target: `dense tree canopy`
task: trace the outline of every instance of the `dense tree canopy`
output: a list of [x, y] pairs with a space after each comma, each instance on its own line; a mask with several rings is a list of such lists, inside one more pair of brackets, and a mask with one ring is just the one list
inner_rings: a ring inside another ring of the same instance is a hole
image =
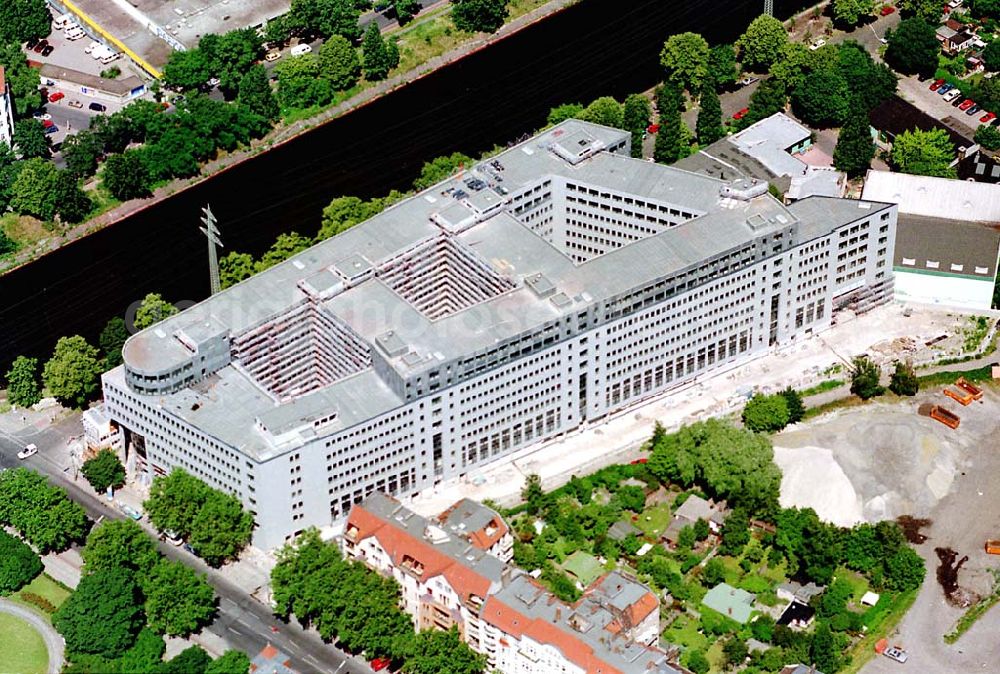
[[33, 118], [28, 118], [15, 121], [13, 138], [14, 146], [23, 159], [40, 158], [47, 159], [50, 155], [48, 139], [41, 121]]
[[365, 200], [352, 196], [335, 197], [323, 211], [321, 226], [316, 238], [317, 242], [336, 235], [372, 217], [383, 210], [383, 200], [377, 199]]
[[9, 525], [18, 531], [20, 535], [42, 553], [65, 550], [73, 542], [82, 541], [89, 530], [90, 522], [81, 506], [67, 498], [63, 490], [48, 485], [44, 477], [35, 472], [22, 468], [0, 471], [0, 526]]
[[312, 244], [312, 239], [294, 232], [280, 234], [272, 245], [255, 265], [255, 274], [260, 272], [284, 261], [296, 254], [309, 248]]
[[659, 112], [659, 123], [660, 127], [654, 143], [654, 158], [657, 163], [672, 164], [681, 158], [683, 150], [683, 121], [681, 117], [681, 107], [683, 103], [683, 95], [678, 84], [668, 81], [661, 85], [657, 90], [656, 95]]
[[683, 88], [693, 92], [700, 90], [709, 73], [710, 50], [707, 41], [699, 34], [691, 32], [686, 32], [672, 35], [666, 41], [661, 51], [660, 62], [666, 71], [669, 79], [677, 83]]
[[438, 674], [445, 671], [451, 674], [479, 674], [484, 671], [486, 664], [485, 657], [474, 652], [463, 642], [455, 627], [447, 631], [427, 630], [420, 631], [413, 640], [402, 669], [409, 674]]
[[820, 128], [843, 125], [850, 111], [850, 88], [847, 81], [838, 71], [831, 69], [822, 69], [809, 74], [802, 83], [793, 90], [791, 100], [794, 112], [807, 125]]
[[161, 559], [142, 580], [145, 599], [145, 611], [150, 628], [157, 632], [176, 637], [184, 637], [196, 632], [211, 622], [216, 610], [215, 593], [205, 579], [183, 563]]
[[0, 529], [0, 597], [4, 596], [19, 590], [43, 571], [43, 565], [38, 555], [24, 542]]
[[740, 72], [736, 57], [736, 50], [732, 44], [720, 44], [710, 48], [706, 78], [715, 83], [717, 88], [726, 87], [736, 82]]
[[360, 12], [353, 0], [292, 0], [290, 11], [285, 20], [286, 25], [293, 31], [324, 37], [339, 35], [351, 41], [357, 40], [361, 33], [358, 23]]
[[580, 115], [580, 119], [597, 124], [618, 128], [623, 128], [623, 105], [610, 96], [604, 96], [596, 99], [585, 108]]
[[104, 162], [102, 174], [102, 183], [115, 198], [124, 201], [149, 195], [149, 174], [137, 150], [131, 150], [121, 154], [117, 154], [110, 157]]
[[642, 158], [642, 145], [646, 130], [650, 124], [652, 113], [651, 105], [648, 98], [639, 94], [632, 94], [627, 97], [623, 105], [622, 126], [631, 133], [631, 156], [635, 158]]
[[975, 134], [974, 139], [976, 143], [989, 150], [996, 150], [1000, 149], [1000, 129], [992, 125], [984, 125], [979, 126]]
[[250, 666], [250, 659], [244, 652], [235, 650], [227, 650], [224, 654], [208, 665], [205, 669], [205, 674], [247, 674]]
[[875, 0], [833, 0], [832, 7], [835, 20], [842, 24], [850, 26], [855, 26], [867, 17], [871, 16], [875, 8]]
[[119, 488], [125, 484], [125, 469], [113, 450], [106, 448], [101, 450], [93, 457], [84, 462], [81, 472], [94, 489], [100, 493], [105, 491], [110, 487]]
[[740, 51], [743, 64], [745, 68], [761, 71], [765, 71], [778, 57], [782, 46], [788, 42], [788, 34], [781, 21], [769, 15], [763, 14], [752, 21], [736, 43]]
[[755, 394], [747, 403], [742, 413], [742, 419], [745, 426], [752, 431], [759, 432], [774, 432], [782, 429], [789, 423], [790, 417], [787, 400], [781, 395], [771, 395]]
[[200, 49], [191, 49], [185, 51], [173, 50], [170, 54], [163, 70], [163, 83], [167, 86], [183, 90], [196, 89], [205, 85], [212, 76], [212, 66], [207, 55]]
[[353, 87], [358, 81], [361, 71], [361, 66], [357, 51], [348, 40], [341, 36], [336, 35], [329, 38], [320, 48], [318, 58], [321, 75], [330, 81], [332, 87], [336, 90], [344, 90]]
[[851, 374], [851, 393], [865, 400], [881, 394], [883, 390], [879, 383], [880, 377], [880, 371], [877, 365], [866, 356], [859, 356], [852, 359]]
[[912, 363], [896, 361], [890, 380], [889, 389], [897, 395], [904, 396], [915, 396], [919, 389], [919, 380], [914, 370]]
[[161, 531], [172, 531], [186, 539], [191, 533], [191, 526], [202, 506], [208, 498], [211, 488], [199, 479], [182, 469], [176, 467], [167, 475], [154, 478], [148, 499], [143, 504], [152, 524]]
[[137, 636], [135, 642], [123, 655], [120, 660], [120, 670], [123, 674], [130, 673], [139, 674], [156, 673], [161, 664], [166, 648], [163, 638], [148, 628], [143, 628]]
[[38, 359], [19, 355], [13, 362], [6, 375], [8, 401], [12, 404], [22, 407], [29, 407], [41, 400], [41, 393], [38, 381]]
[[696, 123], [696, 135], [699, 144], [704, 147], [718, 140], [726, 135], [725, 130], [722, 125], [722, 118], [721, 105], [717, 91], [713, 82], [706, 82], [702, 88], [699, 100], [699, 110]]
[[191, 524], [190, 533], [190, 543], [196, 553], [212, 566], [218, 566], [228, 560], [232, 559], [250, 542], [254, 522], [251, 514], [243, 510], [241, 503], [236, 497], [213, 490], [208, 495]]
[[469, 166], [473, 163], [473, 159], [465, 154], [457, 152], [452, 154], [438, 157], [429, 162], [425, 162], [421, 170], [421, 174], [413, 183], [414, 190], [421, 191], [453, 175], [460, 167]]
[[254, 274], [254, 262], [253, 258], [250, 254], [234, 251], [219, 259], [220, 269], [220, 278], [223, 290], [250, 277]]
[[370, 81], [378, 81], [386, 78], [391, 70], [399, 65], [399, 52], [394, 42], [387, 43], [383, 37], [377, 23], [373, 21], [368, 26], [362, 42], [362, 50], [363, 54], [362, 67], [365, 78]]
[[783, 84], [776, 79], [771, 78], [761, 82], [750, 98], [749, 112], [740, 120], [739, 126], [743, 128], [768, 117], [778, 112], [784, 111], [788, 100], [788, 94]]
[[82, 577], [77, 588], [53, 616], [53, 624], [63, 636], [68, 650], [72, 652], [101, 655], [107, 657], [119, 657], [132, 645], [144, 622], [141, 606], [140, 592], [131, 572], [123, 569], [102, 569]]
[[887, 35], [888, 45], [885, 54], [886, 61], [896, 70], [905, 74], [933, 75], [937, 66], [940, 44], [936, 39], [935, 28], [921, 19], [916, 17], [902, 20], [896, 30]]
[[157, 293], [148, 293], [143, 299], [140, 305], [137, 309], [134, 321], [134, 325], [137, 330], [141, 330], [149, 327], [169, 317], [178, 313], [177, 307], [163, 299], [161, 295]]
[[51, 17], [45, 0], [4, 0], [0, 5], [0, 44], [19, 44], [33, 39], [38, 40], [48, 36], [51, 31]]
[[79, 335], [60, 338], [57, 342], [53, 355], [45, 364], [42, 375], [45, 386], [51, 394], [65, 403], [81, 408], [98, 388], [98, 378], [102, 370], [98, 350]]
[[452, 0], [452, 19], [458, 29], [467, 32], [496, 32], [506, 20], [508, 15], [507, 0]]
[[870, 167], [871, 162], [875, 155], [875, 147], [867, 112], [857, 107], [853, 107], [849, 113], [846, 122], [840, 131], [833, 155], [834, 166], [852, 178], [864, 175]]
[[[5, 68], [5, 77], [11, 96], [14, 107], [15, 118], [25, 117], [42, 105], [42, 98], [39, 90], [40, 82], [39, 69], [30, 67], [25, 56], [17, 42], [6, 43], [0, 38], [0, 62]], [[46, 10], [46, 25], [48, 26], [48, 11]], [[6, 23], [0, 17], [0, 26]], [[4, 7], [10, 6], [5, 2]]]
[[744, 507], [751, 512], [764, 512], [776, 507], [781, 475], [773, 460], [773, 448], [766, 437], [735, 428], [715, 419], [683, 427], [677, 432], [666, 436], [654, 446], [648, 464], [649, 470], [663, 482], [670, 481], [684, 486], [697, 485], [717, 496]]
[[907, 18], [916, 16], [929, 24], [934, 25], [938, 23], [942, 16], [943, 3], [938, 0], [897, 0], [896, 5], [902, 17]]
[[942, 129], [937, 128], [927, 131], [916, 129], [899, 134], [894, 138], [891, 154], [891, 162], [898, 171], [911, 174], [954, 178], [956, 174], [955, 169], [950, 166], [955, 157], [955, 148], [946, 131]]
[[237, 101], [244, 107], [264, 119], [271, 121], [278, 119], [280, 112], [278, 104], [271, 87], [266, 70], [261, 64], [253, 65], [239, 81]]
[[138, 577], [145, 577], [161, 557], [155, 542], [137, 523], [130, 519], [123, 520], [105, 520], [91, 531], [81, 552], [84, 563], [84, 573], [93, 573], [99, 570], [125, 569], [136, 572]]
[[106, 369], [114, 368], [122, 363], [122, 348], [129, 335], [127, 327], [123, 318], [116, 316], [109, 320], [103, 329], [99, 337], [99, 343], [104, 356], [104, 362]]
[[67, 170], [78, 179], [92, 176], [96, 173], [99, 159], [102, 153], [102, 145], [96, 135], [91, 130], [83, 129], [67, 136], [62, 144], [61, 151], [62, 156], [66, 163]]

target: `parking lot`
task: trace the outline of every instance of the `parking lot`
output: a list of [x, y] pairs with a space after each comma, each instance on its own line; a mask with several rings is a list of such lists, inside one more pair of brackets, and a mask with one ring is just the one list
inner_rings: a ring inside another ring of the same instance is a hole
[[[979, 119], [988, 111], [982, 110], [971, 116], [966, 114], [950, 103], [945, 101], [943, 96], [929, 89], [934, 80], [920, 81], [914, 76], [899, 79], [899, 92], [903, 98], [914, 104], [931, 116], [943, 121], [946, 125], [971, 138], [981, 123]], [[966, 100], [962, 95], [955, 99], [959, 102]], [[1000, 116], [1000, 111], [990, 111], [996, 113]]]

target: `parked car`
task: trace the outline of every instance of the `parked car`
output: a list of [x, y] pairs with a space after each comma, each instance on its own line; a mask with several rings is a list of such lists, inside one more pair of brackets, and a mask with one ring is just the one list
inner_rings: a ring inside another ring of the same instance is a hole
[[748, 86], [755, 83], [759, 81], [760, 77], [748, 76], [740, 80], [740, 84], [744, 86]]
[[980, 112], [982, 108], [978, 104], [974, 104], [965, 111], [968, 116], [972, 116]]
[[392, 661], [387, 658], [374, 658], [371, 662], [371, 667], [373, 671], [380, 671], [388, 668]]
[[42, 39], [32, 48], [35, 53], [41, 53], [45, 47], [49, 46], [47, 39]]
[[976, 103], [971, 99], [965, 99], [957, 106], [960, 110], [965, 111], [972, 107]]
[[900, 663], [905, 663], [908, 659], [908, 654], [903, 649], [894, 646], [886, 649], [883, 653], [885, 656]]
[[307, 44], [303, 43], [292, 47], [290, 52], [292, 56], [300, 56], [311, 52], [312, 50], [311, 46]]
[[88, 106], [89, 109], [93, 111], [102, 113], [106, 111], [106, 105], [99, 103], [95, 102], [91, 102]]
[[47, 57], [51, 55], [54, 50], [54, 47], [50, 44], [51, 45], [47, 45], [42, 51], [41, 54], [43, 57]]
[[196, 554], [194, 548], [188, 543], [183, 543], [182, 548], [186, 551], [192, 554]]
[[938, 87], [937, 92], [939, 95], [943, 95], [955, 89], [954, 85], [948, 83], [944, 83]]
[[810, 44], [809, 49], [812, 51], [816, 51], [822, 47], [826, 44], [826, 40], [823, 38], [817, 38]]
[[40, 121], [42, 121], [43, 128], [48, 128], [54, 126], [54, 122], [51, 121], [51, 119], [45, 119]]
[[58, 133], [59, 129], [56, 125], [52, 124], [54, 125], [44, 128], [44, 133], [47, 134], [51, 134]]
[[32, 443], [24, 447], [17, 455], [18, 459], [24, 460], [36, 454], [38, 450], [36, 445]]
[[737, 120], [741, 119], [749, 112], [749, 108], [743, 108], [732, 115], [732, 119]]
[[78, 27], [73, 30], [67, 30], [65, 34], [66, 38], [70, 41], [75, 41], [83, 38], [87, 35], [83, 30]]
[[961, 93], [959, 89], [953, 89], [948, 92], [943, 97], [944, 101], [949, 102], [960, 101]]
[[991, 124], [996, 118], [996, 113], [988, 112], [982, 116], [979, 121], [984, 124]]
[[281, 56], [280, 52], [275, 50], [276, 51], [270, 51], [266, 53], [265, 58], [266, 61], [271, 62], [278, 60]]
[[895, 12], [896, 8], [891, 5], [887, 5], [882, 7], [880, 14], [882, 17], [887, 16]]
[[945, 83], [945, 79], [937, 79], [928, 87], [932, 91], [936, 91]]
[[71, 99], [67, 104], [69, 107], [78, 109], [83, 107], [83, 103], [76, 99]]
[[39, 111], [34, 113], [33, 116], [34, 119], [43, 120], [51, 120], [51, 114]]
[[39, 40], [36, 38], [31, 38], [25, 43], [25, 47], [27, 50], [31, 50], [38, 44]]
[[164, 540], [175, 546], [180, 546], [184, 543], [180, 536], [171, 530], [165, 530], [161, 533], [163, 533]]
[[54, 92], [48, 96], [49, 102], [53, 103], [57, 102], [65, 97], [65, 94], [62, 92]]
[[117, 507], [121, 512], [131, 519], [138, 521], [142, 519], [143, 513], [120, 501], [117, 501]]
[[659, 132], [660, 126], [659, 124], [650, 124], [647, 128], [647, 133], [651, 134], [655, 134]]

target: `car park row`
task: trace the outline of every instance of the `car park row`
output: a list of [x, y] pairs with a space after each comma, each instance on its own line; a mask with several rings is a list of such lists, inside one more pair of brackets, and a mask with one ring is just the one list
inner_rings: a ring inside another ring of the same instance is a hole
[[943, 79], [938, 79], [929, 85], [929, 89], [942, 96], [943, 100], [950, 103], [969, 116], [973, 116], [980, 112], [985, 112], [978, 120], [983, 124], [993, 124], [998, 117], [995, 113], [988, 111], [983, 111], [982, 108], [971, 99], [962, 99], [960, 90]]

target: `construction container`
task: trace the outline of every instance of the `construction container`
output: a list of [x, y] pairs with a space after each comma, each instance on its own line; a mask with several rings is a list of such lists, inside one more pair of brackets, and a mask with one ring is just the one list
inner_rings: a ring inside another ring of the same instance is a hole
[[960, 377], [956, 380], [955, 385], [972, 396], [976, 400], [980, 400], [983, 396], [983, 390], [969, 382], [964, 377]]
[[956, 429], [960, 423], [960, 417], [943, 407], [934, 405], [930, 411], [930, 417], [943, 423], [953, 429]]
[[950, 388], [945, 388], [943, 392], [945, 396], [949, 397], [958, 402], [965, 407], [974, 401], [974, 396], [970, 393], [964, 390], [957, 390]]
[[990, 539], [985, 542], [985, 549], [986, 553], [991, 554], [1000, 555], [1000, 540]]

